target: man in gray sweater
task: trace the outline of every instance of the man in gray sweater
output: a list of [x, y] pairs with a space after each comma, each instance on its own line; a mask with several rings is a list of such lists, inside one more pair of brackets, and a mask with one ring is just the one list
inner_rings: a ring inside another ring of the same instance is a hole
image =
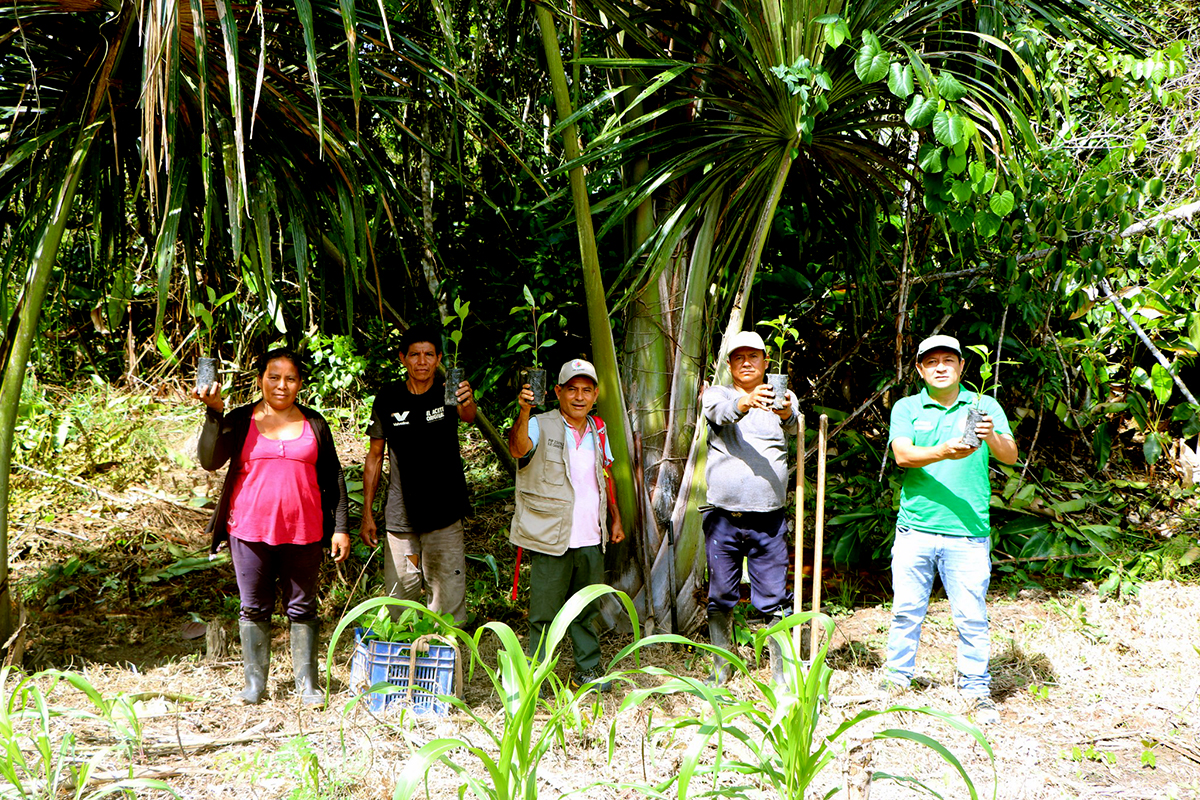
[[[765, 343], [757, 333], [743, 330], [730, 341], [728, 357], [733, 386], [711, 386], [702, 394], [703, 411], [710, 427], [706, 476], [708, 501], [713, 507], [703, 519], [709, 580], [708, 620], [711, 643], [732, 651], [732, 611], [739, 601], [743, 560], [749, 572], [752, 604], [774, 623], [792, 611], [792, 597], [786, 581], [789, 558], [785, 505], [787, 470], [787, 436], [798, 433], [798, 407], [795, 395], [789, 391], [782, 408], [774, 410], [774, 391], [763, 382], [766, 366]], [[769, 643], [775, 683], [785, 683], [782, 654], [773, 640]], [[718, 686], [729, 678], [731, 670], [725, 659], [715, 658], [711, 681]]]

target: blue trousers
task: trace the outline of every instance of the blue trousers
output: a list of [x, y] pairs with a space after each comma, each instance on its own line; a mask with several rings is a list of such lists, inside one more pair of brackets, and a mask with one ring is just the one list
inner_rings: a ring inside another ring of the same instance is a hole
[[789, 551], [786, 533], [786, 516], [783, 509], [769, 512], [733, 512], [716, 508], [705, 514], [702, 525], [705, 535], [706, 556], [709, 575], [708, 612], [732, 610], [739, 601], [743, 559], [747, 565], [751, 589], [751, 602], [761, 613], [786, 615], [792, 611], [792, 595], [787, 586]]
[[989, 537], [970, 537], [925, 533], [898, 527], [892, 552], [893, 614], [887, 649], [887, 668], [899, 682], [907, 683], [913, 677], [922, 624], [926, 614], [935, 574], [940, 575], [951, 607], [952, 618], [958, 633], [957, 664], [957, 684], [963, 696], [986, 697], [990, 694], [990, 641], [986, 600], [991, 570]]

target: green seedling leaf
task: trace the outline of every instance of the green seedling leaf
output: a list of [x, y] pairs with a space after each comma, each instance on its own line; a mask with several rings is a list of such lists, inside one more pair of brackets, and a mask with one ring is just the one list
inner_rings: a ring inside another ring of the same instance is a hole
[[1170, 399], [1174, 391], [1174, 382], [1172, 376], [1161, 364], [1154, 363], [1151, 373], [1151, 386], [1154, 394], [1159, 403], [1166, 404]]
[[817, 17], [812, 21], [825, 26], [823, 35], [826, 43], [831, 49], [836, 49], [848, 39], [850, 38], [851, 32], [847, 21], [838, 15], [834, 14], [825, 14]]
[[897, 97], [903, 99], [909, 97], [914, 91], [914, 86], [912, 66], [897, 62], [891, 64], [889, 69], [888, 86], [890, 92]]
[[1152, 434], [1147, 436], [1143, 445], [1143, 453], [1147, 464], [1155, 464], [1162, 454], [1162, 446], [1158, 434]]
[[1008, 215], [1013, 209], [1015, 202], [1015, 198], [1011, 191], [1005, 190], [1004, 192], [993, 194], [989, 200], [989, 206], [994, 214], [1002, 218]]
[[863, 31], [862, 36], [862, 43], [856, 57], [854, 66], [856, 74], [863, 83], [873, 83], [883, 79], [888, 73], [890, 57], [883, 49], [876, 35], [869, 31]]
[[929, 126], [934, 120], [938, 110], [938, 99], [934, 97], [927, 97], [918, 93], [913, 95], [911, 102], [905, 113], [905, 120], [912, 128], [919, 129]]
[[961, 99], [968, 94], [967, 90], [952, 73], [943, 72], [938, 75], [937, 83], [939, 95], [951, 103]]

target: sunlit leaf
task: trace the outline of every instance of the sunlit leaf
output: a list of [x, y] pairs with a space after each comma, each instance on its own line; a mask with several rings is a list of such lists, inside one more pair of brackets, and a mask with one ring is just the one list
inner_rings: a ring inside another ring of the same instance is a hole
[[1012, 211], [1015, 203], [1014, 196], [1011, 191], [1005, 190], [1006, 191], [994, 194], [989, 199], [989, 205], [993, 213], [1000, 217], [1005, 217]]
[[938, 99], [934, 97], [926, 98], [923, 94], [918, 93], [913, 95], [911, 103], [905, 113], [905, 121], [913, 128], [924, 128], [933, 122], [938, 111]]
[[889, 54], [884, 51], [876, 35], [870, 31], [862, 31], [862, 44], [857, 54], [854, 66], [856, 75], [864, 83], [874, 83], [887, 76], [890, 59]]
[[889, 69], [888, 86], [890, 92], [901, 99], [906, 98], [914, 92], [914, 83], [911, 65], [896, 62], [891, 64]]

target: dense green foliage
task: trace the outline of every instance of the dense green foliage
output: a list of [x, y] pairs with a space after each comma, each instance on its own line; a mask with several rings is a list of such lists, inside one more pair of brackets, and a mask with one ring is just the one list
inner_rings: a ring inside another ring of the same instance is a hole
[[[22, 374], [9, 362], [32, 309], [34, 374], [45, 383], [188, 380], [193, 358], [210, 349], [224, 360], [226, 380], [244, 385], [252, 355], [285, 340], [312, 355], [311, 389], [332, 414], [396, 374], [396, 331], [410, 322], [443, 320], [469, 302], [454, 349], [492, 419], [510, 415], [527, 316], [509, 312], [533, 296], [547, 313], [545, 364], [597, 354], [596, 321], [615, 331], [635, 469], [621, 479], [637, 534], [613, 555], [623, 587], [655, 584], [657, 611], [688, 604], [699, 552], [694, 510], [702, 497], [704, 431], [695, 406], [701, 382], [719, 374], [720, 331], [783, 315], [795, 322], [791, 385], [806, 411], [829, 413], [835, 425], [827, 548], [837, 563], [857, 564], [886, 553], [897, 474], [885, 464], [886, 405], [913, 388], [912, 342], [937, 328], [991, 349], [1001, 402], [1015, 419], [1022, 458], [997, 495], [997, 550], [1025, 569], [1126, 574], [1125, 535], [1152, 511], [1127, 473], [1162, 473], [1200, 423], [1188, 391], [1200, 338], [1194, 208], [1195, 55], [1189, 9], [1167, 3], [1139, 17], [1119, 3], [822, 3], [733, 1], [717, 5], [593, 0], [555, 19], [565, 74], [549, 71], [533, 4], [473, 1], [357, 7], [353, 3], [251, 7], [118, 3], [84, 9], [29, 0], [0, 13], [20, 34], [0, 39], [0, 111], [7, 120], [0, 177], [5, 397], [19, 396]], [[606, 305], [588, 296], [568, 172], [583, 166]], [[39, 429], [37, 398], [26, 394], [9, 432], [23, 459], [66, 445], [70, 421]], [[44, 305], [27, 280], [55, 229]], [[550, 91], [555, 76], [569, 87], [568, 117]], [[572, 162], [562, 135], [576, 130], [583, 149]]]

